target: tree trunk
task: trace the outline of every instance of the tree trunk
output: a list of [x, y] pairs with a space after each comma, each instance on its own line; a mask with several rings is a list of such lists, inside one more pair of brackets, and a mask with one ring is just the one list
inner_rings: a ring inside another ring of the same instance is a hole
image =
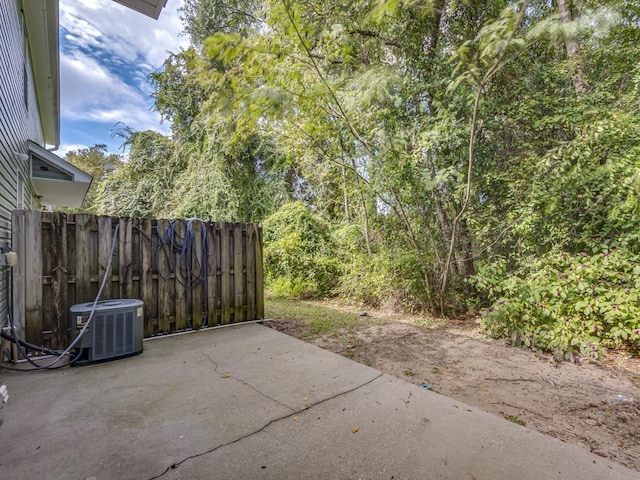
[[[580, 45], [577, 40], [572, 34], [565, 35], [565, 45], [568, 60], [572, 63], [574, 71], [572, 79], [574, 86], [577, 95], [582, 96], [587, 94], [589, 90], [589, 86], [587, 82], [582, 63], [582, 58]], [[566, 25], [573, 22], [573, 15], [571, 10], [572, 4], [571, 0], [557, 0], [558, 9], [561, 17], [561, 22]]]
[[346, 222], [348, 223], [350, 222], [349, 203], [347, 183], [347, 177], [346, 172], [344, 154], [341, 157], [341, 171], [343, 191], [343, 203], [344, 217]]
[[[441, 183], [438, 187], [434, 196], [434, 200], [437, 216], [440, 226], [441, 236], [441, 240], [443, 248], [446, 251], [451, 233], [451, 224], [447, 214], [441, 197], [446, 195], [444, 186]], [[436, 166], [431, 154], [428, 154], [428, 166], [431, 179], [434, 180], [437, 175]]]
[[355, 180], [362, 207], [363, 213], [364, 227], [364, 231], [365, 243], [368, 255], [371, 255], [370, 237], [369, 226], [369, 220], [366, 201], [361, 187], [360, 180], [355, 160], [352, 156], [351, 163], [352, 161], [352, 167], [355, 173]]
[[428, 65], [431, 65], [433, 60], [435, 57], [436, 50], [440, 35], [442, 17], [446, 4], [446, 0], [435, 0], [433, 4], [433, 29], [432, 27], [429, 43], [427, 49], [427, 57], [429, 61]]
[[[460, 226], [461, 232], [462, 249], [464, 253], [464, 257], [462, 260], [462, 269], [465, 279], [468, 279], [474, 275], [475, 275], [475, 268], [473, 254], [473, 246], [471, 234], [466, 220], [462, 219]], [[474, 289], [471, 283], [466, 282], [464, 287], [465, 299], [469, 299], [474, 293]]]

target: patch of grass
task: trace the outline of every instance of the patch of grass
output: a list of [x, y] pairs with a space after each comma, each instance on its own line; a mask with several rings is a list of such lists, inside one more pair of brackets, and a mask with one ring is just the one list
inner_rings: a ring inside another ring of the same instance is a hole
[[406, 376], [412, 377], [416, 375], [416, 374], [411, 368], [403, 370], [403, 374]]
[[316, 336], [327, 335], [339, 332], [353, 332], [366, 321], [367, 317], [361, 317], [355, 313], [347, 312], [327, 306], [319, 302], [300, 300], [292, 300], [279, 298], [266, 294], [265, 299], [265, 318], [282, 319], [299, 322], [307, 327], [309, 336]]
[[526, 422], [518, 417], [517, 415], [509, 415], [503, 414], [505, 419], [506, 419], [512, 422], [513, 423], [523, 426], [526, 426]]
[[414, 319], [414, 324], [417, 326], [421, 326], [426, 328], [430, 328], [436, 325], [436, 320], [432, 318], [418, 318]]

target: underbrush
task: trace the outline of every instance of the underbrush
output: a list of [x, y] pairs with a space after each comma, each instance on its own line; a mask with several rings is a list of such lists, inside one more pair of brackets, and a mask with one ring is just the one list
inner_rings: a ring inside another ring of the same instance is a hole
[[476, 288], [486, 295], [492, 306], [482, 311], [480, 323], [485, 330], [494, 337], [509, 337], [514, 344], [542, 351], [550, 351], [559, 359], [577, 359], [579, 355], [597, 358], [602, 355], [601, 347], [613, 347], [624, 346], [632, 350], [640, 347], [640, 259], [626, 250], [616, 249], [607, 252], [592, 254], [582, 253], [573, 255], [562, 252], [547, 255], [530, 262], [520, 275], [506, 275], [506, 261], [502, 260], [482, 269], [473, 279]]

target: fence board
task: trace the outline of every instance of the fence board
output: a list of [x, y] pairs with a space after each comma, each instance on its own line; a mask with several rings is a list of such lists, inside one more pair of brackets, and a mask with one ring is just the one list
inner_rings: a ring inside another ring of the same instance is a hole
[[140, 243], [140, 259], [141, 263], [140, 278], [140, 297], [144, 304], [144, 313], [146, 318], [144, 335], [148, 337], [158, 333], [158, 302], [154, 301], [153, 268], [154, 254], [152, 246], [152, 220], [147, 218], [139, 219], [138, 227], [140, 231], [139, 239]]
[[85, 225], [88, 234], [89, 248], [87, 254], [89, 258], [88, 264], [89, 285], [88, 301], [93, 301], [97, 294], [101, 278], [98, 274], [98, 241], [99, 237], [98, 226], [98, 217], [94, 215], [87, 215], [87, 221]]
[[75, 250], [76, 246], [76, 229], [75, 214], [66, 214], [66, 226], [64, 227], [67, 240], [67, 259], [65, 264], [65, 268], [67, 276], [67, 288], [65, 301], [69, 306], [80, 302], [76, 302], [76, 254]]
[[[21, 255], [20, 252], [26, 252], [25, 217], [25, 212], [21, 211], [14, 211], [12, 214], [12, 242], [13, 248], [18, 254], [18, 264], [14, 267], [12, 288], [13, 296], [13, 316], [15, 331], [19, 338], [25, 338], [25, 329], [26, 317], [22, 317], [20, 313], [26, 310], [26, 300], [25, 296], [26, 290], [26, 255]], [[11, 349], [13, 358], [18, 358], [18, 351], [16, 345], [13, 343]]]
[[95, 295], [91, 295], [91, 259], [90, 250], [91, 246], [90, 215], [82, 214], [75, 215], [75, 253], [77, 257], [75, 273], [76, 278], [75, 287], [75, 299], [74, 303], [80, 303], [92, 301]]
[[[98, 251], [98, 277], [100, 283], [102, 280], [105, 276], [113, 243], [112, 221], [111, 217], [101, 216], [98, 219], [99, 236]], [[101, 299], [112, 299], [112, 278], [111, 271], [107, 278], [104, 289], [101, 296]]]
[[173, 302], [175, 277], [171, 271], [170, 250], [170, 245], [168, 245], [164, 236], [168, 230], [169, 220], [158, 220], [157, 227], [159, 242], [156, 256], [158, 264], [158, 288], [159, 304], [158, 308], [159, 332], [166, 333], [175, 330], [175, 303]]
[[256, 319], [264, 319], [264, 295], [263, 272], [263, 250], [262, 227], [259, 223], [256, 227], [257, 233], [255, 245], [255, 259], [256, 277], [255, 281], [256, 303]]
[[220, 276], [221, 286], [221, 324], [227, 324], [231, 323], [231, 309], [233, 304], [231, 294], [231, 260], [231, 245], [232, 224], [224, 223], [221, 228], [220, 232], [221, 238], [220, 242], [221, 246], [220, 252], [221, 264], [221, 272]]
[[50, 250], [54, 259], [54, 267], [51, 273], [52, 282], [51, 284], [52, 300], [51, 304], [52, 316], [53, 337], [56, 345], [64, 345], [68, 343], [67, 334], [68, 319], [67, 308], [67, 290], [68, 286], [67, 279], [67, 243], [66, 214], [52, 215], [51, 230], [52, 243], [50, 246]]
[[203, 273], [206, 273], [205, 263], [207, 258], [203, 253], [203, 240], [202, 235], [205, 231], [206, 225], [199, 221], [191, 221], [193, 236], [193, 253], [191, 257], [193, 261], [192, 266], [191, 282], [190, 289], [192, 293], [192, 299], [191, 297], [192, 306], [191, 310], [192, 314], [192, 328], [197, 329], [202, 328], [206, 308], [204, 300], [204, 278]]
[[[166, 220], [121, 218], [80, 214], [15, 211], [12, 216], [14, 249], [18, 252], [19, 263], [14, 270], [14, 314], [16, 319], [25, 319], [20, 332], [27, 341], [52, 348], [64, 348], [68, 345], [70, 328], [68, 311], [72, 304], [92, 301], [104, 276], [107, 280], [100, 300], [117, 297], [142, 299], [145, 306], [144, 336], [263, 318], [261, 227], [257, 224], [210, 223], [197, 220]], [[106, 272], [113, 245], [112, 267]], [[113, 239], [116, 226], [119, 234]]]
[[37, 211], [30, 211], [25, 213], [24, 235], [25, 235], [24, 243], [25, 253], [24, 257], [25, 273], [25, 313], [35, 320], [25, 325], [26, 329], [25, 334], [27, 338], [34, 338], [38, 345], [43, 345], [42, 312], [42, 288], [39, 283], [39, 279], [42, 274], [42, 246], [40, 232], [41, 212]]
[[183, 261], [183, 244], [185, 237], [186, 227], [184, 221], [178, 220], [174, 220], [173, 225], [175, 236], [174, 248], [173, 248], [175, 280], [175, 305], [176, 330], [185, 330], [188, 326], [188, 318], [186, 292], [186, 286], [187, 280], [184, 274]]
[[218, 325], [218, 301], [220, 297], [218, 286], [218, 270], [217, 251], [219, 247], [219, 238], [217, 225], [209, 222], [206, 226], [207, 249], [208, 257], [206, 283], [207, 299], [207, 311], [208, 317], [207, 322], [209, 326]]
[[256, 319], [256, 310], [255, 273], [255, 246], [256, 238], [254, 225], [247, 225], [246, 232], [246, 303], [246, 315], [248, 319]]
[[[44, 308], [45, 305], [51, 305], [51, 285], [50, 276], [48, 276], [49, 283], [45, 283], [43, 278], [42, 293], [43, 297], [42, 319], [43, 345], [49, 348], [53, 348], [55, 344], [55, 339], [53, 335], [53, 321], [51, 308]], [[41, 217], [41, 245], [44, 250], [46, 245], [52, 245], [51, 234], [51, 222], [52, 214], [49, 212], [42, 212]], [[45, 271], [49, 275], [53, 268], [53, 257], [42, 252], [42, 275]], [[33, 321], [37, 323], [37, 316]], [[25, 312], [25, 318], [29, 317]]]
[[244, 302], [244, 292], [243, 243], [243, 231], [242, 224], [237, 223], [234, 225], [233, 238], [233, 257], [234, 261], [233, 265], [234, 289], [234, 322], [239, 322], [245, 320], [245, 312], [243, 308]]
[[131, 219], [120, 218], [119, 223], [119, 243], [118, 247], [119, 255], [119, 298], [134, 298], [133, 289], [133, 263], [132, 224]]

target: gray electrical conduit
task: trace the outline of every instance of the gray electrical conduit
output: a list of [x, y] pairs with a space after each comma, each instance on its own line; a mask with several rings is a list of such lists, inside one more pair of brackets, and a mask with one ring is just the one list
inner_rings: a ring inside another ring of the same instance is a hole
[[[38, 369], [51, 369], [55, 365], [65, 356], [70, 352], [83, 336], [90, 324], [94, 316], [101, 295], [106, 283], [107, 278], [111, 275], [111, 265], [115, 250], [117, 235], [119, 231], [119, 223], [114, 230], [112, 242], [112, 246], [104, 276], [98, 292], [93, 302], [91, 310], [88, 319], [79, 333], [73, 341], [63, 352], [59, 354], [57, 358], [47, 365], [37, 365]], [[17, 337], [14, 331], [14, 336], [17, 341]]]

